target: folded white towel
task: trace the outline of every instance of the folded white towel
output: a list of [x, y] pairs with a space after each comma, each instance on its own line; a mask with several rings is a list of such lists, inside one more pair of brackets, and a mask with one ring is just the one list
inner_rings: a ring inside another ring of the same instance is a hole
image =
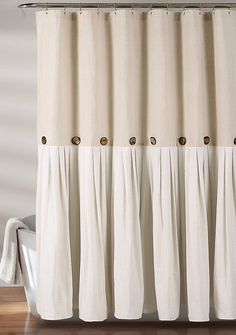
[[17, 229], [22, 228], [29, 229], [20, 219], [16, 218], [10, 218], [7, 223], [4, 236], [4, 240], [2, 257], [0, 265], [0, 279], [9, 284], [20, 284], [20, 270], [18, 254], [17, 235]]

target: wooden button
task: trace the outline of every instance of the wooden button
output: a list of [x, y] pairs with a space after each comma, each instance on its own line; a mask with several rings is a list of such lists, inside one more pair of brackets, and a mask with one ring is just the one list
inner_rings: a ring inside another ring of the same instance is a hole
[[80, 137], [76, 136], [74, 136], [71, 140], [71, 142], [75, 145], [79, 145], [81, 141]]
[[157, 144], [156, 143], [156, 138], [154, 137], [150, 137], [150, 143], [153, 145]]
[[187, 142], [185, 137], [180, 137], [179, 140], [179, 144], [181, 145], [185, 145], [186, 143]]
[[131, 137], [129, 141], [129, 142], [131, 145], [135, 145], [136, 141], [136, 138], [135, 137]]
[[100, 140], [100, 144], [102, 145], [106, 145], [108, 143], [108, 139], [106, 137], [102, 137]]
[[206, 145], [210, 143], [210, 137], [209, 136], [205, 136], [204, 139], [204, 144]]
[[41, 139], [42, 144], [44, 144], [45, 145], [47, 141], [46, 137], [44, 135]]

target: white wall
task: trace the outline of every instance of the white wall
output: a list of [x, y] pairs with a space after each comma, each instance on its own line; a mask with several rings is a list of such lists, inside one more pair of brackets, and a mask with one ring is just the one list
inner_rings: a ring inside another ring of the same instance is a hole
[[[1, 255], [3, 235], [7, 219], [14, 216], [21, 217], [35, 213], [35, 198], [37, 166], [36, 127], [36, 38], [34, 10], [29, 9], [24, 11], [17, 9], [17, 5], [24, 1], [14, 0], [1, 0], [0, 3], [0, 255]], [[148, 0], [142, 0], [139, 2], [151, 2]], [[196, 2], [192, 0], [188, 2]]]
[[37, 157], [36, 152], [36, 129], [35, 125], [36, 109], [36, 46], [34, 16], [31, 14], [24, 17], [21, 11], [16, 9], [17, 1], [1, 0], [0, 5], [0, 252], [2, 248], [2, 239], [6, 221], [9, 217], [16, 216], [21, 217], [35, 212], [35, 193]]
[[36, 44], [34, 19], [32, 14], [24, 17], [21, 11], [16, 9], [17, 1], [1, 0], [0, 5], [0, 255], [1, 253], [4, 229], [7, 219], [14, 216], [21, 217], [35, 212], [35, 202], [36, 168], [37, 161], [36, 146], [36, 129], [35, 125], [36, 109]]

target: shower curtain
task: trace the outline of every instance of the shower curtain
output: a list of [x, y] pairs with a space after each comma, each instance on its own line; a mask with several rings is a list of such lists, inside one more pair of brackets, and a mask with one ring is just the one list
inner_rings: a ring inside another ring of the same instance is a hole
[[110, 10], [82, 10], [74, 12], [55, 10], [37, 12], [38, 70], [38, 173], [37, 196], [37, 311], [43, 319], [69, 319], [73, 314], [86, 321], [101, 321], [112, 315], [119, 319], [139, 319], [145, 313], [155, 313], [158, 320], [174, 320], [185, 316], [191, 321], [207, 321], [212, 317], [223, 319], [236, 319], [236, 41], [236, 11], [227, 9], [204, 10], [194, 9]]

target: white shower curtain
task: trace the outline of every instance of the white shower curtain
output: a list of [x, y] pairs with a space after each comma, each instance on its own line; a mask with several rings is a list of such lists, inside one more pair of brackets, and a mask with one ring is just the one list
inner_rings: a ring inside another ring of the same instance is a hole
[[43, 319], [69, 319], [73, 314], [86, 321], [101, 321], [112, 315], [121, 319], [138, 319], [145, 313], [156, 312], [156, 319], [173, 320], [183, 316], [192, 321], [207, 321], [212, 317], [223, 319], [236, 319], [236, 41], [236, 11], [227, 9], [201, 10], [197, 9], [177, 10], [154, 9], [149, 11], [128, 9], [110, 11], [84, 10], [72, 13], [59, 10], [37, 12], [38, 64], [38, 143], [37, 230], [37, 310]]

